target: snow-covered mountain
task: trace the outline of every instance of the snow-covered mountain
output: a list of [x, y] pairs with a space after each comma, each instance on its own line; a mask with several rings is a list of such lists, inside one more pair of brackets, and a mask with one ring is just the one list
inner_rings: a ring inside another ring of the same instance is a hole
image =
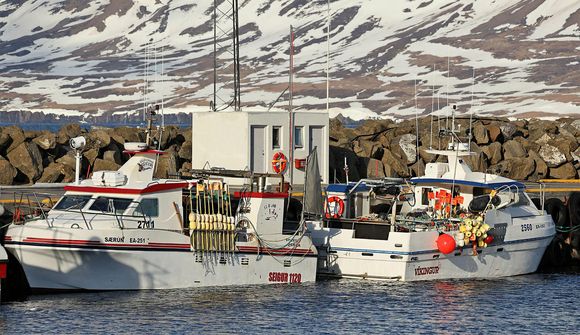
[[[459, 104], [461, 112], [467, 112], [472, 104], [476, 114], [526, 117], [580, 115], [580, 1], [572, 0], [331, 0], [330, 5], [331, 20], [330, 39], [330, 99], [331, 115], [342, 114], [351, 118], [382, 117], [402, 118], [430, 112], [450, 103]], [[208, 109], [213, 89], [213, 30], [212, 26], [213, 0], [5, 0], [0, 3], [0, 111], [23, 110], [93, 115], [110, 112], [123, 114], [141, 109], [145, 100], [163, 99], [166, 111], [183, 112]], [[288, 85], [289, 27], [294, 26], [296, 38], [294, 106], [304, 109], [326, 109], [326, 46], [327, 0], [240, 0], [239, 19], [241, 37], [242, 104], [244, 109], [264, 108], [274, 101]], [[149, 92], [144, 99], [144, 73], [148, 73]], [[151, 39], [154, 43], [147, 63], [145, 49]], [[219, 48], [221, 60], [227, 58], [227, 51]], [[284, 97], [275, 107], [284, 108], [287, 103]]]

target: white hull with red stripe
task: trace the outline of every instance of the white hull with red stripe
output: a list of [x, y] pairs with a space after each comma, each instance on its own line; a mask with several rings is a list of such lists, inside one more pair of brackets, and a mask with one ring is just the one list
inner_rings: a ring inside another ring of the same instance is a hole
[[[127, 290], [183, 288], [213, 286], [263, 284], [285, 282], [309, 282], [315, 280], [316, 254], [309, 249], [261, 250], [247, 243], [238, 243], [236, 252], [194, 252], [190, 250], [189, 237], [182, 234], [172, 232], [114, 231], [80, 231], [74, 228], [68, 231], [64, 229], [48, 230], [41, 226], [45, 222], [39, 221], [13, 227], [6, 241], [6, 246], [21, 264], [31, 287], [37, 289]], [[105, 239], [119, 241], [105, 243]]]

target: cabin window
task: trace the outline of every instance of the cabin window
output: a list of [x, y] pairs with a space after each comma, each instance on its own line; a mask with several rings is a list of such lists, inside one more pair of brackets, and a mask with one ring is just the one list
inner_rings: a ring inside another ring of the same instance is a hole
[[296, 126], [294, 129], [294, 144], [295, 148], [302, 148], [304, 147], [303, 134], [303, 126]]
[[61, 198], [59, 202], [55, 205], [53, 209], [58, 210], [75, 210], [82, 209], [91, 198], [91, 195], [66, 195]]
[[279, 126], [273, 126], [272, 131], [272, 148], [275, 149], [280, 149], [281, 147], [281, 127]]
[[432, 192], [433, 192], [431, 188], [422, 188], [421, 200], [421, 204], [424, 205], [429, 205], [429, 193]]
[[127, 208], [132, 201], [131, 199], [118, 198], [102, 197], [97, 197], [88, 210], [99, 211], [106, 213], [111, 213], [122, 214]]
[[151, 198], [147, 199], [142, 199], [138, 204], [136, 209], [135, 210], [133, 215], [135, 216], [158, 217], [159, 213], [159, 208], [158, 199], [156, 198]]

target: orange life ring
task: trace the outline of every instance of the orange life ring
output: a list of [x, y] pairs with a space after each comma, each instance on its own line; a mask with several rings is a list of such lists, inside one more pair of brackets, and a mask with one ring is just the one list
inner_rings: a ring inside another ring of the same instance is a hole
[[343, 199], [337, 196], [331, 196], [330, 198], [329, 196], [327, 203], [325, 203], [325, 213], [326, 218], [337, 218], [341, 217], [344, 212], [344, 209], [345, 205]]
[[272, 162], [272, 167], [275, 173], [280, 174], [284, 173], [286, 169], [288, 161], [287, 160], [286, 156], [281, 152], [276, 152], [273, 157]]

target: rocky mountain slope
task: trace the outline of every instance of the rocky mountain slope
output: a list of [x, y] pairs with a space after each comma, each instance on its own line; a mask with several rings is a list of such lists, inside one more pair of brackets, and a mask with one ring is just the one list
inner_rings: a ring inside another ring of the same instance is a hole
[[[441, 108], [449, 103], [459, 104], [459, 112], [520, 117], [578, 115], [580, 111], [580, 2], [571, 0], [331, 0], [330, 5], [331, 21], [331, 116], [342, 114], [353, 119], [376, 117], [406, 118]], [[212, 91], [213, 35], [211, 16], [213, 0], [162, 0], [152, 1], [121, 0], [5, 0], [0, 3], [0, 111], [28, 110], [71, 115], [121, 117], [142, 108], [144, 101], [163, 100], [166, 111], [175, 113], [207, 109]], [[245, 109], [266, 107], [288, 86], [289, 25], [295, 26], [296, 50], [295, 106], [304, 109], [326, 109], [326, 0], [240, 0], [239, 18], [242, 65], [242, 103]], [[151, 83], [146, 95], [143, 91], [146, 72]], [[218, 48], [220, 60], [227, 58], [227, 49]], [[147, 63], [145, 50], [151, 39], [152, 43]], [[275, 106], [282, 109], [287, 103], [284, 98]]]

